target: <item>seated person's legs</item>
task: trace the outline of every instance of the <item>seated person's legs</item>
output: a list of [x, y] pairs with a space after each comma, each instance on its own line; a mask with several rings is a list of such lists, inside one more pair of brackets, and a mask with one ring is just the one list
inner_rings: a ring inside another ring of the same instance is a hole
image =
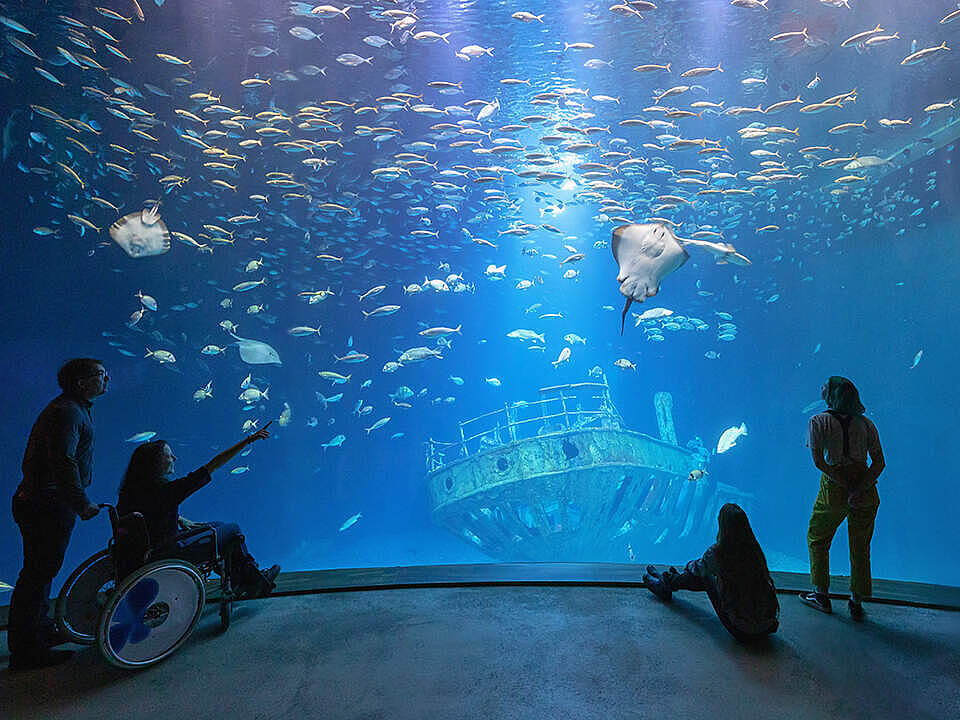
[[704, 591], [709, 589], [709, 582], [700, 559], [688, 561], [682, 573], [677, 571], [675, 567], [670, 567], [661, 574], [653, 565], [647, 566], [647, 572], [643, 578], [646, 586], [662, 599], [668, 599], [674, 590]]
[[670, 601], [674, 590], [706, 591], [711, 602], [719, 618], [728, 631], [739, 640], [744, 641], [748, 639], [736, 630], [722, 611], [717, 590], [712, 578], [706, 573], [701, 558], [687, 562], [683, 572], [679, 572], [672, 566], [662, 573], [658, 572], [654, 566], [648, 566], [644, 579], [645, 585], [662, 600]]
[[213, 559], [217, 552], [214, 538], [210, 532], [211, 528], [204, 524], [199, 523], [189, 529], [178, 532], [174, 539], [165, 545], [151, 549], [150, 560], [169, 559], [181, 559], [196, 564], [207, 562]]
[[[243, 536], [237, 524], [213, 521], [204, 523], [195, 523], [196, 527], [178, 533], [174, 543], [152, 553], [154, 558], [166, 558], [175, 557], [195, 563], [200, 563], [212, 560], [217, 552], [224, 561], [233, 589], [240, 594], [249, 597], [258, 597], [268, 594], [274, 586], [274, 581], [279, 571], [279, 566], [274, 566], [264, 571], [259, 570], [255, 560], [246, 548]], [[216, 547], [210, 534], [210, 530], [214, 530]]]
[[709, 576], [704, 569], [702, 559], [698, 558], [687, 563], [682, 573], [678, 573], [672, 566], [664, 576], [669, 578], [669, 583], [672, 590], [709, 591], [711, 584], [709, 580]]
[[268, 594], [274, 586], [274, 581], [279, 571], [279, 566], [274, 566], [266, 570], [261, 570], [245, 545], [245, 538], [237, 524], [233, 523], [212, 522], [208, 523], [216, 532], [218, 546], [222, 556], [227, 564], [234, 589], [249, 597], [257, 597]]

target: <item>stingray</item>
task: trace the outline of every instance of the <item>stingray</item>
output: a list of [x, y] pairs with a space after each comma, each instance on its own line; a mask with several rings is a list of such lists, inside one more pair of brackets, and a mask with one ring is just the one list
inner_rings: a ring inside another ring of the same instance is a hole
[[664, 277], [684, 264], [689, 256], [678, 239], [667, 226], [657, 223], [621, 225], [613, 230], [611, 244], [613, 255], [619, 267], [618, 279], [621, 294], [627, 297], [622, 314], [621, 335], [627, 312], [634, 301], [642, 302], [647, 298], [656, 295]]
[[130, 257], [137, 258], [159, 255], [167, 252], [170, 248], [170, 234], [166, 226], [159, 216], [159, 202], [151, 208], [128, 214], [114, 222], [109, 229], [109, 233], [112, 239], [125, 250]]
[[242, 360], [248, 364], [270, 364], [281, 365], [282, 363], [276, 350], [271, 346], [263, 342], [249, 339], [242, 338], [232, 333], [229, 334], [238, 342], [240, 355]]

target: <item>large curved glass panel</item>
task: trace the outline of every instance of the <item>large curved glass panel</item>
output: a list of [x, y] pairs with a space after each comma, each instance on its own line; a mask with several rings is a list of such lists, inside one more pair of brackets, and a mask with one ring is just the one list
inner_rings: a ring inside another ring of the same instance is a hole
[[[831, 375], [853, 379], [887, 458], [873, 543], [873, 576], [959, 585], [952, 444], [956, 413], [957, 174], [958, 12], [952, 3], [683, 0], [643, 2], [353, 2], [328, 5], [272, 0], [100, 0], [96, 2], [5, 3], [0, 82], [4, 197], [0, 334], [4, 372], [3, 493], [13, 494], [31, 423], [57, 391], [56, 371], [68, 357], [98, 357], [109, 373], [108, 391], [93, 403], [96, 437], [90, 498], [113, 503], [133, 449], [147, 439], [166, 439], [176, 457], [172, 475], [181, 477], [268, 422], [271, 436], [231, 460], [180, 507], [188, 519], [237, 522], [258, 562], [286, 570], [515, 560], [684, 562], [712, 542], [723, 502], [744, 506], [773, 569], [807, 572], [807, 521], [821, 481], [806, 444], [808, 419], [826, 409], [820, 389]], [[106, 518], [77, 525], [61, 577], [107, 542]], [[0, 522], [0, 579], [12, 585], [19, 567], [17, 526]], [[841, 526], [831, 570], [849, 570]]]

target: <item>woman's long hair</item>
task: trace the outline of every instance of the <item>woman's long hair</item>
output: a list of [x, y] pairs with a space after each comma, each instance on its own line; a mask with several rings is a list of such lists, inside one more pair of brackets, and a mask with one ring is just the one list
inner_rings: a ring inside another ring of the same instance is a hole
[[823, 393], [823, 399], [827, 404], [829, 409], [848, 415], [861, 415], [866, 411], [860, 400], [858, 390], [851, 380], [841, 376], [831, 376], [826, 383]]
[[765, 556], [755, 536], [745, 511], [736, 503], [727, 503], [720, 509], [718, 519], [719, 528], [717, 538], [717, 557], [724, 575], [733, 579], [736, 587], [749, 591], [756, 590], [768, 581], [769, 575]]
[[168, 444], [163, 440], [155, 440], [139, 445], [133, 452], [128, 466], [119, 489], [120, 493], [137, 491], [161, 480], [164, 476], [163, 455], [163, 448]]

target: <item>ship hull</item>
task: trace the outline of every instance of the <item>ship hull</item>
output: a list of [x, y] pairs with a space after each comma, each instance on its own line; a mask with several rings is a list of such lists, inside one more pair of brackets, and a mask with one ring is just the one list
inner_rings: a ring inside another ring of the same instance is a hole
[[687, 479], [691, 470], [700, 469], [702, 455], [643, 434], [619, 429], [593, 429], [569, 431], [515, 441], [453, 462], [428, 475], [428, 491], [434, 521], [471, 542], [492, 557], [501, 560], [566, 561], [625, 561], [631, 552], [640, 557], [662, 557], [664, 548], [670, 547], [670, 554], [694, 551], [716, 536], [716, 513], [725, 501], [739, 502], [749, 513], [750, 496], [729, 486], [711, 481], [708, 475], [693, 483]]

